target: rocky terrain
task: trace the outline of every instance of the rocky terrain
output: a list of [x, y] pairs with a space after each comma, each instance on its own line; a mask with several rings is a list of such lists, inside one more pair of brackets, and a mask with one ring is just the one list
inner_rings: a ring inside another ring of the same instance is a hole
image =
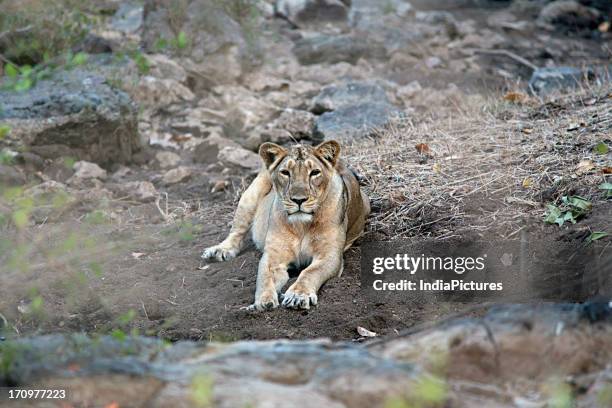
[[[455, 331], [467, 331], [467, 346], [459, 346], [450, 377], [425, 383], [437, 396], [442, 388], [450, 406], [545, 406], [553, 390], [580, 398], [582, 406], [591, 406], [609, 381], [609, 320], [586, 323], [577, 307], [547, 309], [540, 315], [518, 308], [489, 315], [458, 302], [426, 303], [411, 299], [393, 303], [372, 303], [362, 295], [359, 277], [359, 243], [345, 254], [345, 274], [323, 286], [318, 308], [299, 312], [282, 309], [256, 314], [239, 310], [253, 300], [258, 253], [252, 248], [228, 264], [203, 264], [199, 258], [202, 249], [223, 239], [239, 196], [261, 165], [256, 150], [265, 140], [285, 144], [336, 139], [342, 142], [344, 156], [359, 173], [374, 210], [362, 240], [547, 239], [600, 248], [603, 269], [609, 265], [612, 218], [609, 187], [612, 161], [612, 93], [610, 73], [612, 7], [606, 1], [370, 0], [245, 1], [215, 0], [132, 1], [97, 0], [86, 3], [91, 26], [67, 54], [49, 59], [16, 53], [20, 38], [37, 35], [27, 23], [5, 31], [0, 23], [0, 202], [0, 344], [22, 344], [42, 355], [57, 347], [70, 353], [35, 368], [15, 363], [1, 378], [3, 383], [53, 382], [76, 386], [75, 372], [86, 377], [73, 401], [88, 407], [103, 387], [125, 387], [124, 399], [141, 398], [134, 405], [165, 406], [170, 396], [189, 406], [193, 381], [205, 388], [201, 393], [222, 406], [234, 406], [245, 397], [232, 384], [250, 377], [244, 392], [261, 392], [260, 406], [273, 406], [308, 391], [311, 403], [344, 406], [412, 406], [403, 384], [422, 381], [422, 373], [438, 374], [419, 356], [432, 354], [424, 339], [439, 338], [447, 347]], [[366, 347], [324, 342], [242, 342], [226, 346], [181, 342], [167, 350], [164, 341], [298, 339], [365, 340], [357, 326], [389, 339]], [[544, 223], [552, 205], [562, 209], [565, 196], [580, 196], [591, 204], [575, 223]], [[102, 354], [108, 353], [111, 362], [68, 350], [84, 341], [86, 351], [101, 334]], [[474, 317], [424, 332], [421, 324], [457, 314]], [[537, 353], [521, 354], [526, 347], [551, 355], [545, 344], [560, 345], [559, 354], [550, 366]], [[239, 367], [235, 355], [253, 359], [252, 373], [223, 372], [223, 367]], [[509, 337], [508, 359], [494, 350]], [[507, 364], [507, 374], [496, 384], [487, 384]], [[202, 365], [220, 367], [202, 377], [197, 376]], [[337, 396], [325, 378], [337, 375]], [[116, 356], [124, 349], [134, 346], [135, 356]], [[341, 374], [324, 361], [338, 358]], [[7, 13], [22, 3], [4, 0]], [[272, 375], [285, 357], [287, 371]], [[286, 357], [299, 348], [305, 360]], [[364, 373], [382, 373], [374, 383]], [[138, 373], [120, 369], [134, 363]], [[413, 327], [414, 334], [392, 339]], [[483, 352], [494, 366], [483, 366]], [[58, 379], [48, 375], [63, 366]], [[473, 326], [487, 327], [485, 336]]]
[[[69, 336], [51, 335], [21, 340], [13, 344], [11, 358], [1, 379], [13, 386], [27, 384], [36, 388], [67, 389], [69, 406], [132, 407], [210, 407], [275, 406], [298, 405], [308, 407], [473, 407], [477, 406], [498, 407], [606, 407], [611, 403], [612, 380], [609, 363], [612, 358], [610, 309], [607, 305], [587, 304], [531, 307], [519, 306], [497, 307], [481, 318], [455, 320], [363, 345], [331, 342], [327, 340], [290, 341], [285, 340], [238, 342], [230, 344], [182, 342], [171, 345], [149, 338], [132, 338], [121, 341], [109, 337], [91, 338], [78, 334]], [[45, 407], [57, 405], [47, 402], [28, 402], [19, 406]]]

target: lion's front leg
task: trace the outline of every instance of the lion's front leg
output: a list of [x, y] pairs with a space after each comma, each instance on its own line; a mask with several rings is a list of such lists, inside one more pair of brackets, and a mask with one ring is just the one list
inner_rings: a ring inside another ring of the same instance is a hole
[[279, 306], [278, 293], [288, 280], [289, 277], [287, 269], [292, 257], [287, 253], [266, 250], [260, 260], [257, 278], [255, 298], [254, 303], [245, 309], [252, 311], [259, 310], [272, 309]]
[[224, 261], [235, 258], [241, 250], [243, 240], [250, 228], [257, 209], [258, 205], [262, 200], [271, 190], [271, 183], [269, 175], [266, 171], [262, 171], [255, 179], [242, 195], [235, 213], [231, 230], [226, 239], [219, 244], [205, 249], [202, 255], [202, 258], [209, 261]]
[[317, 293], [321, 286], [328, 280], [333, 277], [341, 274], [343, 266], [343, 252], [341, 248], [330, 248], [327, 252], [317, 258], [313, 259], [312, 263], [300, 273], [297, 279], [286, 291], [283, 296], [282, 306], [290, 308], [308, 309], [318, 303]]

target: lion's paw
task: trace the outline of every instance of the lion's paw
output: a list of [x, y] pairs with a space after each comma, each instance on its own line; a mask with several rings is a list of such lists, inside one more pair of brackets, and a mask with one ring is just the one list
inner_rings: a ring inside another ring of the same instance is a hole
[[225, 245], [223, 243], [207, 248], [202, 252], [201, 258], [208, 261], [224, 261], [232, 259], [236, 257], [239, 251], [237, 248], [232, 247]]
[[254, 303], [248, 306], [241, 308], [250, 312], [255, 311], [259, 311], [275, 309], [279, 306], [278, 294], [274, 291], [265, 291], [256, 299]]
[[289, 308], [302, 309], [309, 309], [311, 305], [314, 306], [317, 304], [318, 300], [317, 296], [316, 291], [307, 288], [301, 285], [296, 282], [287, 289], [283, 296], [282, 306]]

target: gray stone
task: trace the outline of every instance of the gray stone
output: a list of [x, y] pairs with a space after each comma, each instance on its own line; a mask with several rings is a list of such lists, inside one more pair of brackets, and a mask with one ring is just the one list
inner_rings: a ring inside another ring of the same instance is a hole
[[177, 166], [181, 162], [181, 158], [178, 154], [168, 151], [163, 151], [156, 153], [155, 157], [161, 168], [169, 168]]
[[94, 163], [83, 161], [79, 161], [74, 164], [73, 169], [75, 170], [74, 177], [85, 180], [95, 178], [104, 180], [107, 176], [107, 172]]
[[371, 101], [381, 103], [389, 103], [385, 90], [379, 85], [373, 82], [359, 81], [354, 82], [349, 82], [338, 85], [334, 84], [326, 87], [311, 101], [311, 111], [317, 114], [338, 109], [339, 108], [367, 101]]
[[261, 167], [261, 160], [258, 154], [241, 147], [229, 147], [229, 146], [220, 150], [218, 156], [218, 160], [228, 167], [238, 168], [240, 169], [247, 170], [251, 173], [257, 173]]
[[534, 71], [529, 82], [529, 86], [535, 93], [543, 95], [549, 94], [555, 91], [570, 90], [574, 89], [579, 86], [582, 81], [586, 79], [590, 79], [594, 77], [593, 71], [589, 69], [584, 70], [572, 67], [554, 67], [550, 68], [539, 68]]
[[275, 7], [275, 13], [280, 16], [286, 19], [298, 27], [309, 23], [320, 23], [346, 21], [350, 4], [339, 0], [276, 0]]
[[[15, 92], [10, 90], [0, 91], [0, 121], [11, 126], [12, 131], [0, 144], [31, 151], [44, 157], [56, 156], [43, 154], [45, 150], [63, 151], [77, 158], [102, 164], [114, 162], [129, 162], [133, 154], [141, 148], [137, 128], [137, 108], [126, 93], [110, 86], [103, 77], [82, 69], [76, 69], [69, 71], [58, 71], [51, 78], [39, 81], [29, 90], [22, 92]], [[50, 146], [56, 146], [51, 149], [44, 149]]]
[[26, 183], [26, 179], [25, 175], [18, 171], [15, 167], [7, 165], [0, 164], [0, 187], [5, 186], [15, 186], [22, 185]]
[[111, 21], [111, 27], [116, 30], [126, 33], [134, 33], [142, 27], [143, 19], [143, 4], [129, 3], [122, 3], [113, 17]]
[[599, 23], [603, 20], [601, 14], [595, 9], [591, 8], [572, 0], [561, 0], [554, 1], [546, 5], [540, 12], [538, 19], [541, 23], [562, 29], [566, 31], [592, 30], [596, 29]]
[[152, 183], [147, 181], [133, 181], [120, 185], [120, 190], [121, 192], [138, 201], [146, 202], [155, 200], [158, 196], [158, 192]]
[[388, 103], [369, 102], [346, 106], [331, 112], [327, 112], [318, 117], [316, 121], [314, 133], [315, 138], [324, 139], [336, 139], [346, 141], [362, 138], [373, 135], [374, 130], [386, 127], [394, 117], [398, 117], [402, 114], [398, 109]]
[[[143, 44], [147, 51], [158, 52], [158, 44], [161, 39], [167, 42], [177, 41], [177, 33], [184, 32], [187, 42], [182, 50], [190, 56], [183, 65], [188, 71], [198, 71], [195, 80], [203, 82], [196, 85], [208, 88], [220, 83], [231, 82], [244, 73], [244, 69], [259, 62], [260, 50], [257, 33], [249, 30], [258, 30], [258, 24], [241, 24], [242, 15], [231, 15], [235, 8], [223, 7], [225, 2], [205, 0], [183, 0], [170, 2], [166, 0], [146, 0], [144, 5]], [[245, 3], [245, 7], [257, 7], [250, 2]]]
[[362, 57], [381, 54], [386, 54], [384, 48], [376, 52], [376, 47], [372, 48], [366, 38], [358, 38], [351, 35], [341, 35], [333, 36], [321, 34], [310, 38], [306, 38], [296, 41], [293, 51], [300, 63], [308, 65], [309, 64], [346, 62], [354, 64]]
[[280, 129], [288, 132], [291, 136], [297, 140], [307, 139], [311, 137], [313, 128], [314, 127], [315, 117], [311, 112], [292, 109], [286, 109], [271, 125], [272, 128]]
[[179, 183], [185, 181], [191, 177], [192, 171], [188, 168], [183, 166], [179, 166], [178, 168], [172, 169], [168, 171], [163, 175], [162, 179], [165, 184], [174, 184]]

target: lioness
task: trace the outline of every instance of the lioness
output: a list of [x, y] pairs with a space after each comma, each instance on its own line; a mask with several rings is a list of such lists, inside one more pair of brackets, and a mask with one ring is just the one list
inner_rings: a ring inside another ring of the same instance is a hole
[[289, 279], [288, 268], [292, 266], [304, 267], [297, 279], [285, 292], [282, 298], [282, 306], [307, 309], [317, 304], [317, 293], [322, 284], [334, 276], [340, 276], [343, 269], [343, 253], [361, 233], [370, 210], [369, 199], [361, 193], [358, 181], [353, 173], [339, 160], [340, 146], [337, 141], [328, 141], [316, 146], [296, 145], [288, 149], [272, 143], [263, 143], [258, 151], [265, 165], [256, 178], [242, 195], [237, 208], [230, 233], [224, 241], [217, 245], [206, 249], [202, 255], [203, 259], [222, 261], [234, 258], [239, 253], [244, 238], [250, 228], [254, 243], [263, 253], [258, 270], [255, 301], [247, 310], [260, 310], [279, 307], [278, 293]]

